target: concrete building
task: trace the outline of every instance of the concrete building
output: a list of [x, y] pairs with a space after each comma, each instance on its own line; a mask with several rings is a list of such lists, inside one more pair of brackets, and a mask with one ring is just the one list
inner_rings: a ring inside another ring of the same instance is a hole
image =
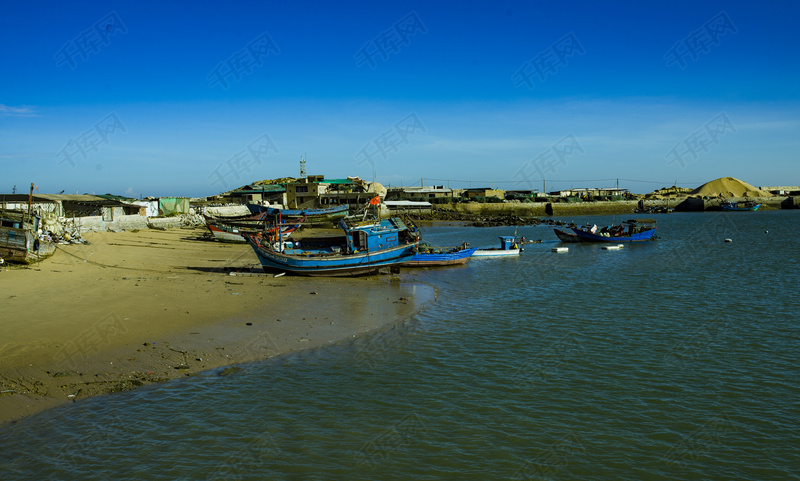
[[453, 198], [453, 190], [443, 186], [415, 187], [392, 187], [387, 189], [387, 199], [392, 200], [403, 200], [424, 201], [439, 198]]

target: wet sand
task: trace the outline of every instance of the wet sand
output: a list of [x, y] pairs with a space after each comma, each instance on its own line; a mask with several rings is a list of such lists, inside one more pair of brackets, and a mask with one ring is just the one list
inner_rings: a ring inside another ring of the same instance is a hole
[[0, 298], [3, 304], [0, 319], [0, 425], [67, 402], [185, 376], [238, 363], [260, 360], [287, 352], [321, 346], [393, 326], [409, 318], [433, 297], [433, 288], [386, 275], [349, 279], [276, 276], [261, 273], [257, 259], [250, 246], [201, 240], [203, 229], [175, 229], [86, 234], [89, 245], [60, 245], [53, 257], [28, 268], [3, 268], [0, 272]]

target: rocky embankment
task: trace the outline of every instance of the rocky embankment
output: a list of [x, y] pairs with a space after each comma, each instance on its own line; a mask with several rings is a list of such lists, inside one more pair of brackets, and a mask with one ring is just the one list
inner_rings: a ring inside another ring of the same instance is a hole
[[416, 213], [410, 216], [411, 220], [416, 223], [421, 222], [460, 222], [470, 226], [479, 227], [510, 226], [547, 225], [566, 225], [564, 221], [549, 219], [541, 219], [537, 217], [525, 217], [514, 214], [488, 215], [487, 214], [455, 212], [451, 211], [434, 211], [430, 213]]

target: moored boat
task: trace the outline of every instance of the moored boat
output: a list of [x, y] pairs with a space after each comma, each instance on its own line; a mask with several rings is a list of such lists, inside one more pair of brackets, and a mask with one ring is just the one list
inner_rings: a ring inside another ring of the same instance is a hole
[[720, 205], [721, 209], [727, 211], [756, 211], [762, 204], [751, 201], [746, 201], [742, 202], [725, 202]]
[[352, 219], [343, 219], [338, 223], [344, 235], [332, 236], [307, 236], [295, 241], [291, 247], [285, 247], [281, 242], [275, 243], [265, 236], [245, 233], [244, 237], [254, 250], [265, 270], [289, 272], [293, 274], [311, 276], [355, 276], [377, 272], [380, 268], [397, 264], [410, 260], [417, 251], [418, 237], [398, 217], [375, 221], [359, 222]]
[[440, 248], [433, 246], [420, 244], [418, 253], [414, 255], [411, 259], [401, 264], [403, 267], [422, 267], [445, 266], [463, 264], [470, 258], [477, 249], [468, 247], [466, 243], [460, 246], [452, 248]]
[[500, 247], [494, 248], [477, 249], [472, 255], [475, 257], [489, 257], [512, 256], [519, 255], [522, 250], [519, 246], [519, 244], [515, 236], [499, 236], [500, 242]]
[[653, 239], [656, 233], [655, 220], [651, 219], [634, 219], [623, 222], [622, 224], [603, 227], [598, 229], [596, 225], [589, 228], [570, 228], [579, 238], [581, 242], [612, 242], [616, 243], [625, 242], [635, 242], [648, 241]]
[[554, 232], [561, 242], [568, 243], [577, 243], [582, 241], [575, 233], [569, 232], [564, 231], [554, 227]]

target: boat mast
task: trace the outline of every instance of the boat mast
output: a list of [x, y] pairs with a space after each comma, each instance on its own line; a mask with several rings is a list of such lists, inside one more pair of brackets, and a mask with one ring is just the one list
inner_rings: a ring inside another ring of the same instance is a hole
[[28, 204], [28, 211], [27, 213], [29, 217], [31, 216], [32, 206], [32, 198], [34, 187], [34, 183], [31, 183], [29, 195]]

